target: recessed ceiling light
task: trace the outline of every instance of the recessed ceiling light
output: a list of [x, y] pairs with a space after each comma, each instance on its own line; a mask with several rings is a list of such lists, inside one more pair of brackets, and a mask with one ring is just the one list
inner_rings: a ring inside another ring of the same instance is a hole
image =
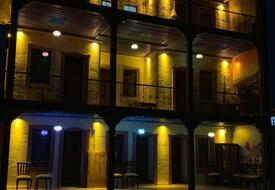
[[55, 30], [54, 32], [53, 30], [53, 36], [56, 37], [60, 37], [61, 36], [61, 32], [59, 30]]
[[139, 48], [138, 44], [132, 44], [131, 47], [132, 50], [137, 50]]
[[201, 54], [196, 54], [196, 59], [202, 59], [203, 57], [203, 55]]
[[215, 136], [215, 133], [213, 132], [209, 132], [208, 135], [211, 139], [212, 138]]
[[54, 126], [54, 130], [57, 131], [61, 131], [62, 130], [62, 126], [58, 125], [56, 126]]
[[143, 135], [145, 132], [145, 130], [143, 129], [139, 129], [138, 132], [139, 135]]

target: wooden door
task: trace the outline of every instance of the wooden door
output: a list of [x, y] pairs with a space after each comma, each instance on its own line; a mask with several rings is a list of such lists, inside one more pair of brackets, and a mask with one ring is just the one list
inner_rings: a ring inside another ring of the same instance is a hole
[[174, 93], [175, 105], [175, 109], [182, 112], [186, 110], [186, 93], [187, 95], [186, 86], [186, 72], [184, 70], [180, 69], [176, 69], [174, 72]]
[[140, 183], [148, 183], [148, 157], [149, 159], [148, 150], [148, 135], [137, 135], [136, 138], [136, 170], [139, 175], [139, 179]]
[[80, 104], [85, 103], [86, 98], [87, 94], [87, 80], [82, 80], [87, 77], [87, 65], [88, 56], [71, 54], [66, 54], [64, 57], [64, 80], [63, 95], [63, 99], [64, 103], [69, 103]]
[[170, 156], [171, 172], [170, 174], [172, 178], [171, 179], [171, 183], [174, 184], [180, 184], [184, 183], [184, 175], [183, 168], [184, 164], [183, 162], [184, 160], [183, 155], [184, 157], [183, 148], [184, 150], [183, 143], [183, 138], [180, 136], [171, 136], [170, 141], [170, 151], [171, 149]]
[[81, 180], [82, 173], [81, 175], [82, 167], [82, 153], [83, 135], [82, 131], [64, 131], [63, 148], [61, 175], [61, 186], [81, 186], [81, 185], [82, 178]]
[[105, 69], [101, 68], [100, 71], [100, 85], [99, 90], [100, 88], [99, 99], [99, 104], [102, 105], [110, 105], [110, 84], [111, 78], [110, 73], [110, 69]]

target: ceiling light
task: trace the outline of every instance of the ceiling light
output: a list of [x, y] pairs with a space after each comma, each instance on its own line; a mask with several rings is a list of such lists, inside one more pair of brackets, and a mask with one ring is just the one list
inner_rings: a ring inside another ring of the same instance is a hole
[[202, 59], [203, 57], [203, 55], [201, 54], [196, 54], [196, 59]]
[[56, 37], [60, 37], [61, 36], [61, 32], [59, 30], [55, 30], [54, 32], [53, 30], [53, 36]]
[[215, 135], [215, 133], [213, 132], [209, 132], [208, 135], [208, 137], [213, 138]]
[[138, 44], [132, 44], [131, 47], [132, 50], [137, 50], [139, 48]]
[[42, 136], [47, 136], [48, 135], [48, 131], [47, 130], [43, 130], [40, 132]]
[[143, 129], [139, 129], [138, 132], [139, 135], [143, 135], [145, 132], [145, 130]]
[[13, 37], [12, 36], [11, 33], [8, 33], [7, 36], [9, 38]]
[[58, 125], [56, 126], [54, 126], [54, 130], [57, 131], [61, 131], [62, 130], [62, 126]]
[[49, 56], [49, 52], [45, 51], [43, 52], [42, 53], [43, 58], [44, 57], [48, 57]]

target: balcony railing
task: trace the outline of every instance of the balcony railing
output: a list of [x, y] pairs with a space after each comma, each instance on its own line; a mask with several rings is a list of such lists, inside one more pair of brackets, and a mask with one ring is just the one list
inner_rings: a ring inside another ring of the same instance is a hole
[[171, 19], [183, 21], [187, 22], [188, 10], [188, 6], [187, 2], [181, 1], [164, 1], [160, 0], [146, 1], [139, 0], [135, 1], [127, 0], [122, 3], [124, 4], [118, 4], [118, 8], [122, 10], [123, 10], [140, 14], [159, 17], [167, 19]]
[[[111, 82], [84, 78], [80, 79], [82, 86], [82, 92], [74, 92], [74, 88], [63, 76], [51, 75], [49, 84], [32, 84], [28, 82], [28, 79], [30, 74], [26, 72], [15, 72], [14, 91], [13, 98], [16, 100], [25, 100], [43, 102], [68, 103], [72, 103], [94, 105], [110, 105], [110, 92]], [[116, 99], [116, 106], [159, 110], [171, 110], [186, 111], [186, 105], [185, 96], [177, 100], [174, 88], [154, 85], [140, 84], [117, 82], [116, 85], [117, 94]], [[194, 111], [198, 113], [208, 113], [220, 115], [258, 116], [260, 108], [260, 98], [258, 95], [248, 94], [240, 94], [220, 92], [207, 92], [199, 90], [194, 90]], [[73, 79], [69, 79], [69, 82], [74, 82]], [[68, 87], [66, 92], [66, 86]]]
[[192, 5], [193, 17], [193, 24], [195, 24], [213, 28], [221, 29], [226, 30], [243, 33], [252, 33], [256, 30], [255, 29], [256, 20], [254, 16], [247, 15], [234, 12], [232, 12], [225, 10], [218, 9], [210, 7], [207, 7], [199, 5]]
[[173, 90], [175, 90], [171, 87], [158, 86], [142, 84], [125, 83], [121, 82], [117, 82], [116, 88], [119, 93], [119, 97], [117, 100], [117, 106], [127, 107], [142, 108], [148, 109], [169, 110], [174, 110], [173, 101]]
[[[192, 4], [192, 16], [193, 24], [214, 28], [226, 30], [243, 33], [253, 33], [255, 30], [256, 21], [255, 16], [248, 15], [210, 7], [200, 5]], [[185, 22], [189, 21], [188, 20], [188, 1], [163, 1], [159, 0], [149, 1], [136, 1], [126, 0], [122, 4], [118, 3], [118, 8], [126, 11], [141, 14], [169, 19], [177, 20]], [[106, 6], [111, 6], [111, 1], [100, 1], [98, 0], [93, 3]]]
[[260, 97], [259, 95], [247, 94], [240, 94], [220, 92], [207, 92], [199, 90], [195, 90], [194, 93], [194, 111], [200, 113], [208, 113], [220, 115], [227, 115], [250, 116], [258, 116], [260, 113]]

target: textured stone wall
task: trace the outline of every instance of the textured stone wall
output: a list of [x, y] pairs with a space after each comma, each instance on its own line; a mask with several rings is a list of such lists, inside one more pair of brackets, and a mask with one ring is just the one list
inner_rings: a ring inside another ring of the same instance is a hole
[[107, 162], [106, 141], [106, 127], [100, 122], [95, 122], [92, 124], [92, 128], [89, 139], [88, 160], [88, 167], [87, 186], [90, 187], [106, 187], [107, 173]]
[[170, 55], [166, 53], [162, 53], [158, 55], [158, 69], [157, 67], [158, 84], [159, 88], [157, 88], [157, 108], [160, 109], [164, 109], [164, 110], [168, 109], [168, 110], [172, 108], [172, 99], [173, 93], [172, 89], [162, 87], [172, 87], [172, 73], [173, 61], [171, 55]]
[[159, 126], [156, 130], [158, 133], [157, 153], [157, 184], [169, 184], [169, 128], [165, 126]]
[[0, 24], [6, 24], [10, 23], [11, 13], [11, 0], [1, 0], [0, 3]]
[[29, 127], [27, 122], [21, 119], [16, 119], [11, 123], [10, 140], [9, 163], [8, 168], [8, 186], [15, 186], [17, 173], [17, 162], [26, 162], [27, 160], [27, 152], [29, 133]]
[[[43, 98], [47, 101], [62, 101], [62, 95], [63, 91], [62, 88], [63, 78], [59, 78], [63, 76], [62, 61], [62, 53], [78, 53], [89, 56], [88, 83], [88, 98], [87, 103], [92, 104], [96, 104], [98, 100], [98, 82], [94, 81], [94, 79], [98, 79], [99, 59], [100, 46], [89, 41], [63, 35], [59, 38], [54, 38], [52, 34], [26, 30], [20, 30], [17, 35], [16, 63], [16, 71], [24, 72], [28, 72], [28, 51], [29, 45], [42, 48], [51, 49], [52, 53], [52, 62], [50, 68], [50, 74], [60, 76], [58, 77], [50, 77], [50, 85], [30, 85], [27, 80], [28, 76], [25, 74], [16, 74], [15, 77], [14, 98], [18, 99], [29, 100], [36, 100], [41, 101]], [[43, 35], [43, 38], [40, 37]]]

